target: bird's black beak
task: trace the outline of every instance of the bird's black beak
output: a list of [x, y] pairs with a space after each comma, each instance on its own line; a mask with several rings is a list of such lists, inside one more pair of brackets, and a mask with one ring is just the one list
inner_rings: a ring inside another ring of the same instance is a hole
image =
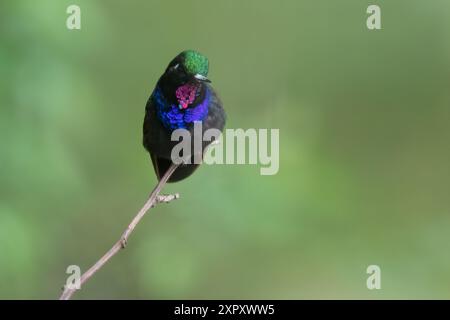
[[199, 81], [210, 83], [211, 81], [206, 77], [200, 74], [195, 74], [194, 77], [196, 79]]

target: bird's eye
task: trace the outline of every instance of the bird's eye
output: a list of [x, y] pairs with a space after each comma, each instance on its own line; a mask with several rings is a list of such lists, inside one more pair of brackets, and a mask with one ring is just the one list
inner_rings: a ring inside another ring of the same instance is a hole
[[176, 70], [179, 66], [179, 64], [176, 64], [173, 68]]

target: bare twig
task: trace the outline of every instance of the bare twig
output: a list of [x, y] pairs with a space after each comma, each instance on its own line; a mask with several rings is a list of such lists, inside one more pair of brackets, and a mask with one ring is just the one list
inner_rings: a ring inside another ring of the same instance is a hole
[[[172, 164], [153, 190], [148, 199], [129, 225], [121, 237], [107, 253], [103, 256], [88, 270], [81, 276], [80, 282], [81, 286], [85, 283], [100, 269], [115, 255], [126, 246], [129, 237], [137, 225], [149, 209], [159, 203], [166, 203], [179, 198], [179, 194], [171, 195], [159, 195], [162, 189], [170, 177], [180, 164]], [[62, 300], [69, 300], [77, 289], [65, 287], [64, 290], [59, 299]]]

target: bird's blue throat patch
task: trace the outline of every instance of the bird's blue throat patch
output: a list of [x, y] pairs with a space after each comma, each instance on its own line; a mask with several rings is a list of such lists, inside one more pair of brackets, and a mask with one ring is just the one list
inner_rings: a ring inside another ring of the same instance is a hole
[[159, 119], [164, 126], [171, 131], [182, 128], [186, 129], [188, 125], [196, 121], [202, 121], [207, 115], [211, 92], [206, 86], [205, 89], [206, 90], [204, 100], [196, 106], [184, 109], [180, 109], [179, 105], [172, 104], [164, 97], [161, 89], [157, 85], [152, 95], [156, 108], [156, 112]]

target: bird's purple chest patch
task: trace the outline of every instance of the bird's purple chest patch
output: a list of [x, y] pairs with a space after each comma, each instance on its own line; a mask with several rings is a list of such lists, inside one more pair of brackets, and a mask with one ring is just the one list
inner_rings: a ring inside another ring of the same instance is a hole
[[197, 96], [198, 87], [192, 84], [187, 83], [187, 84], [181, 86], [177, 88], [176, 93], [176, 97], [179, 103], [180, 110], [181, 109], [185, 109], [191, 104], [192, 104]]
[[176, 96], [179, 103], [178, 105], [170, 103], [163, 95], [162, 90], [158, 87], [155, 88], [152, 97], [155, 103], [157, 116], [166, 129], [173, 130], [183, 128], [187, 128], [187, 126], [195, 121], [202, 121], [208, 115], [208, 107], [210, 100], [210, 90], [205, 86], [205, 96], [203, 100], [195, 106], [191, 106], [198, 94], [198, 89], [192, 85], [183, 85], [176, 90]]

